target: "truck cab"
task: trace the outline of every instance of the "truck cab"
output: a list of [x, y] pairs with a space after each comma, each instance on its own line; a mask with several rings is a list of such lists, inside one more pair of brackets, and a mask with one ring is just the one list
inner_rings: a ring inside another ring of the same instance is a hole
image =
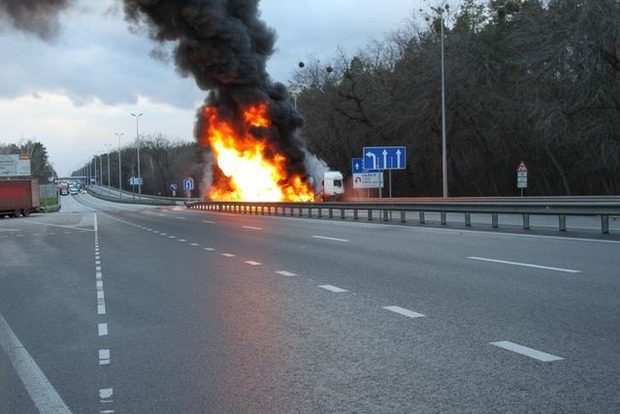
[[340, 201], [344, 196], [344, 181], [343, 174], [339, 171], [325, 171], [323, 177], [321, 193], [319, 195], [319, 201]]

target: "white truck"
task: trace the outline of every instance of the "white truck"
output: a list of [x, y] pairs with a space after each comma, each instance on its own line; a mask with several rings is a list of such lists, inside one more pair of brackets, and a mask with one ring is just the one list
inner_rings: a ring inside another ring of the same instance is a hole
[[321, 190], [318, 196], [318, 201], [340, 201], [344, 196], [344, 181], [343, 174], [339, 171], [325, 171], [323, 175]]

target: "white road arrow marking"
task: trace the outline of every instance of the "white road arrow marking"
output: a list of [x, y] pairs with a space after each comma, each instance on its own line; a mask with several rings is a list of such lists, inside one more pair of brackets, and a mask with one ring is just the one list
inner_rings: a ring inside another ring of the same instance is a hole
[[377, 162], [376, 155], [370, 151], [365, 154], [365, 155], [373, 160], [372, 163], [373, 166], [372, 169], [378, 169], [377, 166]]

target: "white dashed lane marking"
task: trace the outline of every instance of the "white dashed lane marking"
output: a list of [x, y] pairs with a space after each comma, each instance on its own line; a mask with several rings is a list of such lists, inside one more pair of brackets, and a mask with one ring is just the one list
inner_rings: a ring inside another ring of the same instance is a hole
[[296, 276], [296, 275], [297, 274], [282, 270], [281, 271], [277, 271], [274, 273], [280, 274], [280, 275], [289, 277]]
[[110, 350], [108, 349], [100, 349], [99, 352], [99, 365], [109, 365], [110, 363]]
[[262, 263], [250, 260], [244, 262], [247, 264], [253, 266], [257, 266], [262, 265]]
[[338, 293], [347, 292], [347, 290], [330, 285], [319, 285], [319, 287], [332, 292], [334, 293]]
[[311, 236], [314, 238], [325, 240], [343, 242], [349, 242], [349, 240], [347, 239], [338, 238], [325, 236], [315, 235]]
[[508, 341], [500, 341], [496, 342], [491, 342], [490, 344], [525, 356], [544, 362], [551, 362], [561, 360], [563, 360], [563, 358], [550, 354], [531, 348]]
[[227, 257], [235, 257], [235, 254], [227, 253], [223, 253], [220, 255]]
[[98, 336], [107, 336], [108, 334], [108, 327], [107, 323], [101, 323], [99, 324], [98, 325]]
[[581, 273], [580, 270], [567, 269], [554, 267], [544, 266], [532, 264], [516, 262], [500, 260], [487, 258], [477, 257], [468, 257], [468, 259], [497, 263], [502, 264], [512, 265], [533, 268], [562, 272], [571, 273]]
[[385, 306], [382, 308], [402, 315], [412, 318], [423, 317], [425, 316], [425, 315], [397, 306]]
[[242, 226], [242, 228], [254, 230], [263, 230], [263, 229], [259, 227], [247, 226]]

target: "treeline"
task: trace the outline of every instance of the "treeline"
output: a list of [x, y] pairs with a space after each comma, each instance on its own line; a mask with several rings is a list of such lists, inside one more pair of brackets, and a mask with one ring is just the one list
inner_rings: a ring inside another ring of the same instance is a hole
[[515, 169], [522, 159], [529, 167], [527, 195], [620, 195], [620, 3], [616, 0], [463, 0], [458, 10], [431, 8], [428, 17], [420, 14], [404, 27], [351, 58], [341, 53], [334, 64], [327, 67], [319, 61], [301, 62], [291, 85], [294, 95], [292, 100], [307, 121], [303, 131], [309, 150], [328, 162], [330, 167], [350, 173], [350, 158], [361, 157], [363, 146], [407, 145], [408, 151], [408, 169], [392, 173], [394, 196], [442, 196], [442, 138], [440, 50], [442, 16], [444, 23], [445, 90], [447, 105], [447, 140], [449, 196], [509, 196], [518, 194]]
[[[153, 134], [140, 136], [140, 176], [143, 182], [142, 193], [154, 195], [169, 196], [173, 195], [171, 184], [175, 184], [182, 190], [182, 180], [187, 177], [193, 177], [199, 181], [202, 174], [202, 151], [197, 145], [168, 138], [162, 134]], [[138, 177], [138, 148], [134, 143], [120, 148], [120, 160], [119, 156], [119, 149], [93, 156], [89, 163], [72, 172], [72, 176], [89, 176], [100, 185], [109, 185], [115, 188], [119, 188], [119, 164], [121, 170], [120, 183], [123, 190], [138, 192], [138, 185], [132, 186], [130, 182], [131, 177]], [[180, 189], [176, 195], [185, 195]], [[198, 193], [198, 188], [195, 192], [196, 197]]]

